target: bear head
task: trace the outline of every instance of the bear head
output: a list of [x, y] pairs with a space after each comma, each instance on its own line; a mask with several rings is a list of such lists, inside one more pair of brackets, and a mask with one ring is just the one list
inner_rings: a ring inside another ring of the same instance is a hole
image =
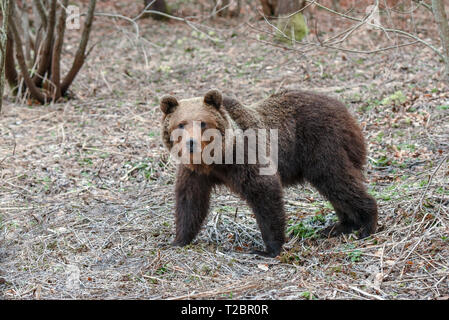
[[209, 146], [213, 153], [214, 149], [210, 147], [215, 144], [214, 148], [222, 147], [223, 140], [218, 141], [217, 136], [225, 137], [225, 129], [229, 128], [229, 118], [222, 104], [222, 96], [219, 90], [210, 90], [202, 97], [179, 100], [170, 95], [166, 95], [161, 98], [160, 104], [160, 108], [163, 113], [162, 124], [162, 136], [163, 142], [167, 149], [183, 163], [192, 170], [205, 171], [209, 170], [209, 163], [204, 162], [203, 152], [205, 152]]

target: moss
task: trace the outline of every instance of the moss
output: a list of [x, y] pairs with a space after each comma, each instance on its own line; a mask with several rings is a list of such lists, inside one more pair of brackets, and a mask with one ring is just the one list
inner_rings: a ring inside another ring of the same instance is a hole
[[290, 39], [284, 37], [278, 30], [277, 32], [277, 39], [284, 42], [290, 42], [291, 39], [294, 39], [297, 41], [301, 41], [308, 33], [308, 28], [304, 17], [302, 13], [298, 13], [288, 18], [284, 18], [280, 17], [277, 24], [277, 28], [282, 31], [285, 35], [289, 37]]

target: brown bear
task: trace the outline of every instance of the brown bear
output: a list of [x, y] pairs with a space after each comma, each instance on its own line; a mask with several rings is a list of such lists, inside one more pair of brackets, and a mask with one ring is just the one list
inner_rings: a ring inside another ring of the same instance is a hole
[[[202, 152], [208, 144], [193, 135], [194, 124], [199, 124], [201, 133], [208, 129], [216, 129], [225, 136], [226, 129], [277, 129], [278, 139], [277, 170], [275, 174], [267, 175], [260, 174], [260, 163], [192, 163], [180, 163], [177, 169], [176, 184], [176, 236], [173, 245], [182, 246], [189, 244], [197, 235], [208, 213], [211, 192], [215, 186], [224, 185], [245, 200], [254, 213], [267, 251], [252, 251], [264, 256], [275, 257], [280, 253], [285, 240], [285, 217], [283, 199], [283, 187], [307, 181], [330, 201], [339, 219], [337, 223], [324, 229], [321, 234], [325, 236], [333, 236], [356, 231], [361, 239], [375, 232], [377, 223], [377, 205], [375, 199], [368, 194], [364, 185], [363, 167], [366, 159], [366, 149], [361, 130], [343, 103], [332, 98], [311, 92], [295, 90], [285, 90], [251, 106], [245, 106], [233, 98], [224, 96], [217, 90], [210, 90], [204, 97], [181, 100], [169, 95], [161, 98], [160, 107], [163, 113], [162, 134], [164, 144], [170, 150], [181, 144], [187, 148], [187, 153]], [[173, 139], [172, 134], [177, 128], [183, 136]], [[236, 160], [236, 147], [232, 147], [232, 160]], [[228, 139], [227, 143], [234, 144], [236, 140]], [[244, 152], [248, 153], [250, 149], [245, 147]]]

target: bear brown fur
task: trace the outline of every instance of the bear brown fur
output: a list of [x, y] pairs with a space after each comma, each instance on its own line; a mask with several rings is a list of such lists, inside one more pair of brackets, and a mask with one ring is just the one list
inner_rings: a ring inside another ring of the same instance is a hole
[[170, 134], [177, 127], [191, 134], [191, 122], [201, 120], [201, 128], [215, 128], [223, 132], [228, 128], [235, 127], [245, 130], [251, 128], [278, 129], [278, 169], [275, 175], [259, 175], [260, 164], [179, 164], [176, 179], [176, 235], [173, 245], [183, 246], [189, 244], [197, 235], [208, 213], [211, 192], [215, 186], [224, 185], [245, 200], [254, 213], [266, 247], [266, 251], [257, 253], [267, 256], [273, 257], [279, 254], [285, 241], [285, 217], [283, 199], [283, 187], [307, 181], [319, 191], [333, 205], [339, 220], [336, 224], [324, 229], [321, 233], [326, 236], [333, 236], [358, 230], [361, 239], [375, 232], [377, 223], [377, 205], [375, 199], [368, 194], [364, 185], [363, 167], [366, 159], [366, 149], [361, 130], [356, 122], [342, 103], [330, 97], [306, 91], [288, 90], [272, 95], [263, 101], [247, 107], [234, 98], [222, 96], [218, 90], [211, 90], [202, 98], [187, 99], [178, 101], [174, 96], [163, 96], [160, 107], [163, 112], [162, 127], [163, 142], [170, 151], [177, 142], [170, 140]]

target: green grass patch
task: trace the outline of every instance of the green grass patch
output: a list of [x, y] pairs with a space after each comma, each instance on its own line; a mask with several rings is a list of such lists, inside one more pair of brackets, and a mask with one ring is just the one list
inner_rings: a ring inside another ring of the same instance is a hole
[[[289, 223], [291, 226], [287, 228], [287, 233], [291, 235], [296, 236], [302, 239], [313, 238], [317, 237], [317, 231], [321, 229], [325, 225], [327, 221], [335, 221], [336, 216], [333, 214], [324, 215], [322, 214], [317, 214], [307, 218], [303, 220], [298, 222], [290, 220]], [[316, 212], [322, 212], [321, 209]], [[329, 204], [330, 208], [332, 209], [331, 205]]]
[[406, 97], [402, 91], [396, 91], [396, 92], [389, 96], [383, 99], [381, 102], [382, 105], [399, 105], [405, 103], [407, 99], [406, 98]]

